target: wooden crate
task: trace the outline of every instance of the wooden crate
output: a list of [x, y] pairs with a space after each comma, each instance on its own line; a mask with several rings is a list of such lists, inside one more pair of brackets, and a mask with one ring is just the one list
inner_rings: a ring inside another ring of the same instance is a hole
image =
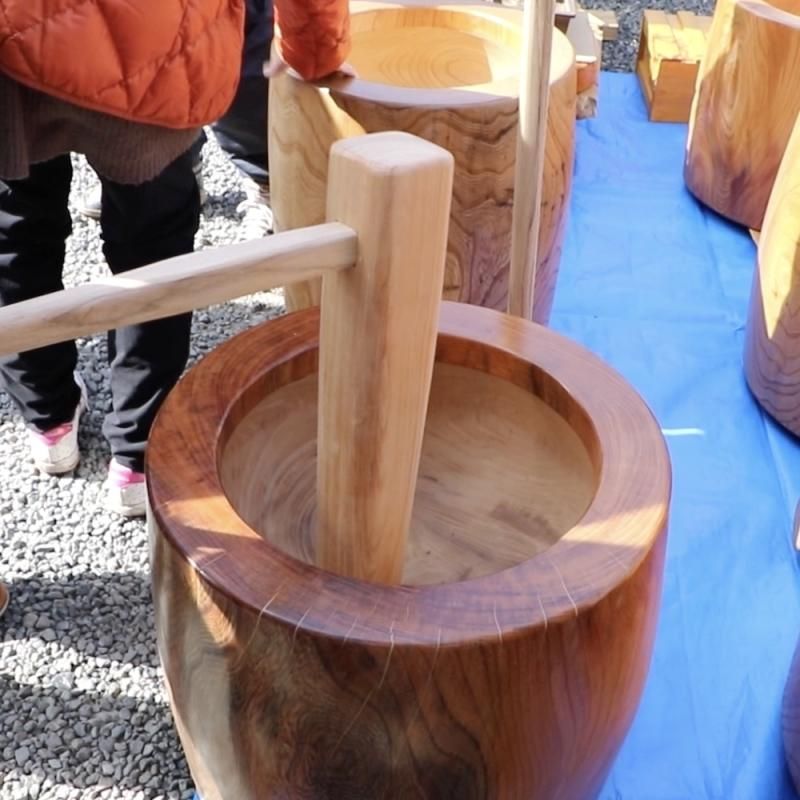
[[667, 14], [659, 10], [644, 10], [637, 66], [637, 71], [652, 121], [671, 122], [688, 122], [700, 60], [705, 54], [707, 34], [711, 23], [711, 17], [699, 16], [691, 12], [682, 11], [675, 14]]

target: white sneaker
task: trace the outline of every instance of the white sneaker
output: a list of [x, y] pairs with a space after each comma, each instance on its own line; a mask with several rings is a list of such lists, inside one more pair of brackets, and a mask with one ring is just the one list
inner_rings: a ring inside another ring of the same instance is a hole
[[263, 238], [272, 233], [274, 221], [270, 203], [270, 190], [268, 184], [261, 184], [247, 178], [242, 181], [246, 199], [237, 206], [237, 213], [243, 214], [238, 238], [240, 242]]
[[73, 377], [80, 390], [80, 398], [71, 421], [62, 424], [46, 431], [39, 431], [33, 428], [28, 429], [30, 449], [35, 466], [42, 472], [52, 475], [60, 475], [73, 471], [78, 464], [80, 457], [78, 445], [78, 431], [80, 418], [83, 412], [88, 406], [87, 391], [81, 376], [76, 372]]
[[105, 483], [106, 499], [106, 504], [109, 509], [123, 516], [130, 517], [140, 517], [146, 514], [146, 486], [145, 475], [122, 465], [113, 458], [109, 465], [108, 476]]

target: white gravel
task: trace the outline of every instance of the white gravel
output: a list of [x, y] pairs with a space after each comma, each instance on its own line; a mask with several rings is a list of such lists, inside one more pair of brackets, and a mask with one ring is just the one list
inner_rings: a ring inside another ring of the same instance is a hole
[[[144, 522], [124, 520], [102, 508], [101, 486], [110, 452], [100, 432], [104, 414], [110, 403], [104, 336], [79, 341], [80, 367], [89, 391], [91, 408], [80, 424], [81, 465], [73, 477], [53, 478], [39, 475], [29, 463], [24, 429], [4, 393], [0, 393], [0, 577], [11, 585], [11, 604], [0, 624], [0, 799], [11, 800], [61, 798], [65, 800], [143, 800], [191, 798], [192, 784], [165, 698], [155, 647], [148, 572], [148, 549]], [[239, 174], [212, 140], [205, 148], [204, 177], [209, 199], [198, 237], [198, 248], [235, 242], [239, 218], [235, 208], [244, 197]], [[280, 295], [263, 293], [196, 313], [193, 334], [193, 360], [230, 335], [283, 311]], [[69, 286], [106, 273], [97, 223], [78, 216], [73, 202], [97, 180], [82, 159], [77, 159], [72, 196], [74, 231], [69, 244], [65, 280]]]

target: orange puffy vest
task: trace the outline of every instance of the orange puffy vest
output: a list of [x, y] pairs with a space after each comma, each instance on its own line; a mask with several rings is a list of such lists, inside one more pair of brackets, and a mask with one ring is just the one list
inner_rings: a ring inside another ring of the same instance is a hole
[[198, 127], [218, 119], [227, 111], [237, 88], [241, 67], [244, 11], [243, 0], [0, 0], [0, 70], [27, 86], [87, 108], [135, 121], [179, 129]]

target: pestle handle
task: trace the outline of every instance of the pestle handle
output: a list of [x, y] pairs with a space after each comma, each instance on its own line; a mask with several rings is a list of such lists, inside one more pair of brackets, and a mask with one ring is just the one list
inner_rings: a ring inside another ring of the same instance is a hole
[[524, 40], [519, 93], [519, 120], [514, 190], [508, 312], [528, 320], [533, 320], [535, 278], [538, 262], [538, 249], [549, 100], [549, 88], [554, 20], [554, 0], [529, 0], [524, 6]]
[[356, 269], [328, 275], [323, 280], [321, 311], [318, 431], [318, 516], [316, 549], [319, 565], [340, 574], [381, 583], [397, 583], [401, 581], [434, 360], [452, 189], [453, 157], [440, 147], [405, 133], [382, 133], [338, 141], [331, 149], [327, 207], [327, 216], [356, 230], [359, 246]]
[[176, 257], [111, 277], [25, 301], [0, 309], [0, 354], [16, 353], [128, 325], [171, 316], [291, 282], [308, 280], [330, 272], [352, 267], [356, 260], [357, 242], [355, 233], [342, 225], [333, 223], [284, 233], [268, 238]]

